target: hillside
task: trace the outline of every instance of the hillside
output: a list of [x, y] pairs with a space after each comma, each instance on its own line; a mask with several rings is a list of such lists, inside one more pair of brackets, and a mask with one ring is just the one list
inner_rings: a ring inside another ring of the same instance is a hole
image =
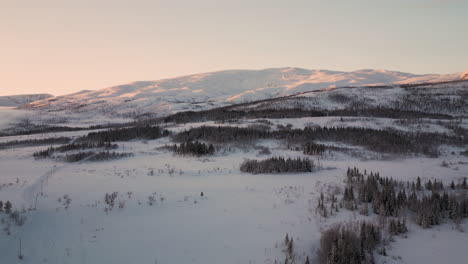
[[0, 106], [3, 107], [15, 107], [30, 103], [35, 101], [47, 99], [53, 97], [53, 95], [47, 94], [25, 94], [23, 95], [22, 95], [0, 96]]
[[87, 90], [72, 94], [36, 101], [23, 107], [29, 109], [37, 109], [56, 112], [63, 111], [84, 116], [93, 116], [97, 114], [115, 117], [133, 117], [145, 114], [159, 115], [160, 116], [186, 110], [201, 110], [226, 105], [276, 97], [327, 88], [350, 86], [356, 87], [395, 84], [419, 83], [456, 80], [461, 78], [461, 73], [445, 75], [432, 74], [428, 75], [419, 75], [400, 72], [381, 70], [361, 70], [350, 72], [346, 72], [322, 70], [310, 70], [298, 68], [276, 68], [261, 70], [232, 70], [191, 75], [169, 79], [165, 79], [154, 81], [143, 81], [92, 91]]

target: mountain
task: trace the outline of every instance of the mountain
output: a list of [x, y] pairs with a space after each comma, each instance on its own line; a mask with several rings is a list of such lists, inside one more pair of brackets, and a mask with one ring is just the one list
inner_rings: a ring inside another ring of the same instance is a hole
[[461, 79], [464, 80], [468, 80], [468, 71], [467, 71], [463, 73], [462, 72]]
[[164, 115], [180, 111], [205, 109], [213, 107], [299, 93], [301, 92], [328, 88], [348, 86], [366, 86], [417, 83], [434, 82], [455, 80], [461, 78], [461, 73], [444, 75], [433, 74], [421, 75], [392, 71], [367, 69], [349, 72], [322, 70], [311, 70], [299, 68], [273, 68], [261, 70], [231, 70], [191, 75], [154, 81], [141, 81], [93, 91], [86, 90], [76, 93], [42, 100], [27, 104], [24, 108], [45, 110], [50, 112], [63, 111], [70, 114], [93, 115], [98, 114], [115, 117], [132, 117], [145, 114]]
[[54, 97], [53, 95], [47, 94], [26, 94], [22, 95], [1, 96], [0, 97], [0, 106], [5, 107], [15, 107], [23, 105], [28, 104], [35, 101], [42, 100]]

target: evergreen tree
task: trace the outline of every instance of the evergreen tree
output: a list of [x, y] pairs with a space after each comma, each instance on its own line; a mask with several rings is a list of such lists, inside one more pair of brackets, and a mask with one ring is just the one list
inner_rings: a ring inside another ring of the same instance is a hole
[[5, 213], [9, 214], [11, 211], [12, 205], [10, 201], [7, 201], [4, 205], [4, 209]]

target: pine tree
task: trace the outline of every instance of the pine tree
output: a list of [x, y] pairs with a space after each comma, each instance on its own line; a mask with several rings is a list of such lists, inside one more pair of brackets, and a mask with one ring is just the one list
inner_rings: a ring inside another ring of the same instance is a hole
[[431, 181], [432, 180], [429, 180], [426, 185], [426, 189], [428, 190], [432, 190], [433, 189], [433, 185]]
[[214, 147], [211, 143], [208, 148], [208, 154], [213, 154], [215, 151]]
[[11, 201], [7, 201], [4, 205], [4, 207], [5, 213], [9, 214], [11, 212], [12, 204], [9, 202]]
[[417, 191], [421, 191], [422, 190], [421, 181], [420, 177], [418, 175], [417, 179], [416, 188]]
[[292, 258], [294, 249], [294, 245], [293, 238], [291, 238], [288, 245], [287, 246], [287, 252], [290, 258]]

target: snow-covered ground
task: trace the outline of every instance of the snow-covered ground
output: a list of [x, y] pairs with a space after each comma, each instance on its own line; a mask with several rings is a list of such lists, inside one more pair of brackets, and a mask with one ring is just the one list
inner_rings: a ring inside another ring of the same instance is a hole
[[466, 221], [461, 225], [465, 232], [460, 232], [460, 230], [449, 224], [438, 226], [427, 230], [415, 225], [410, 226], [410, 231], [407, 238], [397, 237], [395, 242], [391, 244], [388, 257], [381, 257], [381, 262], [389, 263], [402, 263], [406, 264], [421, 263], [466, 263], [466, 254], [468, 247], [468, 236], [466, 233], [468, 226]]
[[[65, 163], [49, 160], [33, 160], [32, 153], [45, 147], [30, 147], [2, 150], [0, 154], [0, 200], [12, 202], [14, 208], [28, 210], [26, 224], [20, 227], [10, 224], [11, 235], [7, 236], [3, 230], [0, 236], [0, 263], [273, 263], [284, 260], [282, 241], [287, 232], [294, 240], [298, 263], [302, 263], [306, 255], [314, 258], [321, 231], [333, 222], [356, 219], [354, 214], [343, 211], [331, 220], [322, 219], [315, 214], [316, 200], [321, 192], [332, 186], [343, 184], [346, 169], [351, 166], [379, 172], [383, 175], [406, 180], [413, 180], [419, 176], [425, 179], [438, 179], [447, 183], [468, 175], [468, 157], [451, 155], [448, 147], [447, 154], [437, 159], [418, 157], [387, 160], [364, 160], [342, 153], [321, 157], [319, 161], [325, 169], [314, 173], [250, 175], [239, 171], [239, 165], [246, 158], [260, 158], [257, 150], [232, 148], [211, 157], [176, 156], [161, 147], [171, 143], [167, 137], [159, 140], [120, 142], [118, 151], [131, 152], [134, 156], [120, 160], [101, 162]], [[454, 263], [464, 263], [467, 241], [467, 236], [454, 229], [453, 224], [448, 223], [427, 231], [412, 225], [407, 239], [399, 238], [391, 246], [388, 257], [379, 257], [379, 263], [440, 263], [443, 259]], [[336, 118], [319, 118], [268, 120], [276, 124], [291, 124], [295, 127], [304, 127], [312, 124], [329, 125], [342, 122]], [[271, 148], [272, 156], [279, 155], [291, 157], [303, 156], [300, 152], [288, 150], [276, 141], [265, 140], [256, 143]], [[354, 124], [376, 128], [394, 124], [392, 119], [345, 120], [349, 125]], [[118, 191], [115, 207], [111, 211], [105, 212], [104, 195]], [[54, 136], [80, 136], [86, 131], [54, 133]], [[213, 123], [200, 123], [170, 128], [176, 132], [191, 126], [209, 125]], [[17, 259], [20, 239], [24, 258], [21, 262]], [[0, 226], [4, 228], [11, 222], [7, 219]], [[149, 205], [149, 197], [154, 197], [154, 205]], [[429, 253], [426, 247], [438, 247]], [[461, 226], [468, 230], [467, 220]], [[442, 161], [446, 161], [448, 166], [441, 166]], [[118, 207], [119, 203], [124, 203], [123, 209]], [[7, 218], [1, 212], [0, 218]]]

